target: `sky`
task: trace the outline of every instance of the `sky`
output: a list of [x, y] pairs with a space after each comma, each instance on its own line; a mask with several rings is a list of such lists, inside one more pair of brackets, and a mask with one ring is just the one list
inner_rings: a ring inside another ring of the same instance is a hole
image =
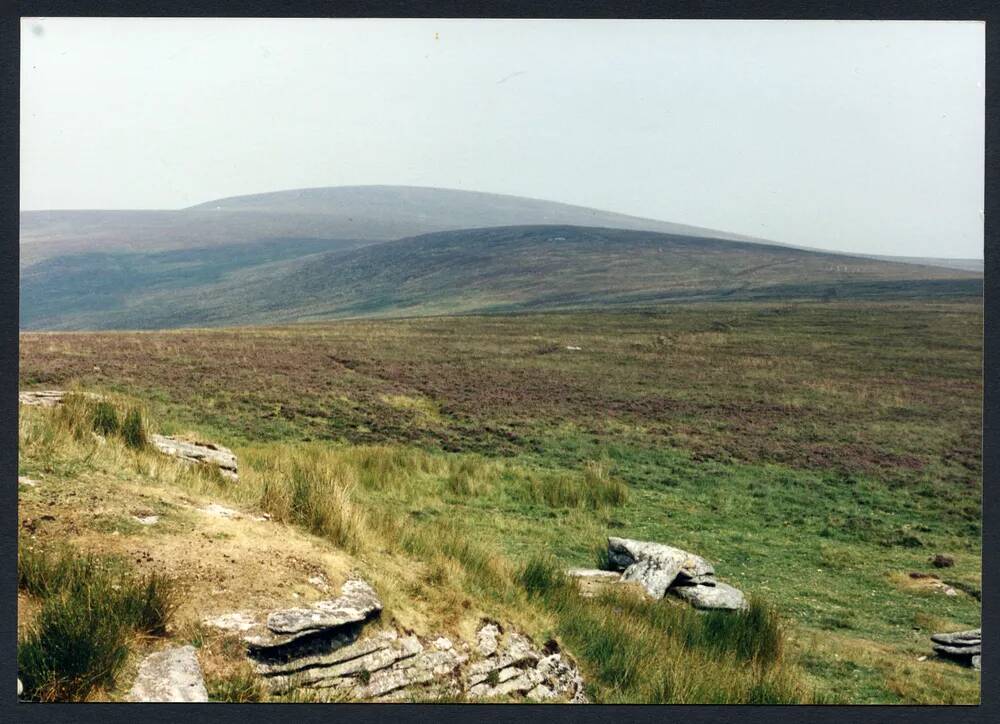
[[516, 194], [735, 232], [792, 244], [860, 253], [973, 258], [983, 257], [985, 25], [975, 22], [460, 20], [38, 18], [22, 20], [21, 101], [21, 209], [174, 209], [233, 195], [318, 186], [400, 184]]

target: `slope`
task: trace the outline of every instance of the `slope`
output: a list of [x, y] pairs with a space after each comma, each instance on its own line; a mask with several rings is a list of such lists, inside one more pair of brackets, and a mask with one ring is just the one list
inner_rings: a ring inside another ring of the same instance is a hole
[[815, 298], [870, 298], [982, 294], [981, 274], [743, 242], [617, 229], [565, 226], [518, 226], [443, 232], [353, 249], [325, 252], [234, 271], [218, 281], [185, 287], [134, 290], [115, 307], [109, 305], [92, 313], [81, 307], [44, 316], [22, 315], [22, 326], [38, 328], [156, 328], [306, 321], [342, 317], [401, 316], [647, 305], [676, 301]]

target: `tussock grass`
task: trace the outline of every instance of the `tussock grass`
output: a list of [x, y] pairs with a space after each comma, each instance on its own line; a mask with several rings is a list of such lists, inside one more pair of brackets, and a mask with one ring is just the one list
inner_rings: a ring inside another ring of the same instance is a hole
[[747, 613], [700, 612], [666, 601], [651, 601], [621, 592], [609, 592], [594, 599], [582, 598], [551, 556], [537, 556], [528, 560], [518, 571], [518, 582], [556, 616], [556, 630], [592, 678], [597, 700], [608, 702], [689, 703], [799, 703], [811, 699], [782, 658], [782, 633], [779, 620], [772, 609], [755, 601]]
[[69, 548], [50, 552], [22, 546], [18, 552], [18, 583], [21, 590], [42, 600], [41, 609], [18, 642], [17, 658], [19, 675], [25, 688], [24, 698], [43, 701], [86, 699], [95, 689], [111, 687], [127, 658], [131, 638], [136, 635], [163, 635], [179, 604], [175, 587], [171, 581], [155, 573], [144, 577], [135, 577], [118, 562], [80, 554]]
[[259, 676], [253, 672], [248, 664], [243, 663], [240, 667], [221, 676], [206, 676], [206, 687], [210, 701], [233, 703], [254, 703], [264, 701], [265, 693]]
[[337, 457], [318, 447], [302, 447], [292, 451], [285, 448], [273, 447], [251, 457], [250, 464], [254, 471], [247, 483], [259, 487], [258, 505], [276, 520], [287, 523], [296, 523], [355, 553], [363, 547], [367, 536], [367, 527], [363, 511], [351, 501], [351, 490], [358, 485], [357, 471], [342, 463]]
[[109, 402], [101, 400], [95, 404], [92, 415], [93, 425], [94, 430], [98, 433], [105, 436], [116, 434], [119, 430], [119, 420], [116, 408]]
[[144, 448], [147, 444], [147, 435], [145, 422], [141, 411], [137, 408], [131, 408], [128, 412], [121, 426], [121, 435], [123, 440], [128, 447], [139, 449]]
[[560, 507], [583, 508], [594, 510], [606, 506], [621, 505], [627, 498], [627, 487], [623, 482], [611, 477], [608, 464], [600, 462], [588, 461], [582, 474], [559, 473], [526, 477], [520, 486], [513, 489], [514, 497], [522, 501], [540, 503], [556, 508]]

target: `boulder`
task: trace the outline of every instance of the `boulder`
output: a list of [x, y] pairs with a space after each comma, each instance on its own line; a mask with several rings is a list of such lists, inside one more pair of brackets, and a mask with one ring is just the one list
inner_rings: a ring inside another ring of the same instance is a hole
[[748, 609], [748, 604], [742, 592], [728, 584], [717, 582], [714, 586], [700, 585], [694, 585], [676, 586], [669, 589], [670, 593], [688, 602], [696, 608], [704, 610], [744, 610]]
[[306, 637], [322, 634], [331, 636], [339, 630], [340, 638], [356, 638], [357, 627], [381, 611], [382, 603], [373, 589], [364, 580], [352, 579], [343, 584], [339, 598], [315, 602], [308, 608], [297, 608], [275, 611], [268, 615], [265, 628], [257, 627], [247, 632], [243, 639], [253, 650], [272, 649], [285, 646]]
[[981, 629], [975, 629], [948, 633], [936, 633], [931, 636], [932, 641], [939, 644], [950, 645], [960, 645], [981, 644]]
[[695, 583], [709, 586], [714, 583], [714, 570], [711, 564], [699, 556], [664, 544], [613, 537], [608, 537], [608, 562], [617, 569], [623, 571], [622, 580], [639, 582], [653, 598], [663, 598], [668, 588], [675, 584]]
[[477, 650], [482, 656], [487, 657], [493, 655], [497, 651], [501, 632], [497, 625], [492, 623], [488, 623], [477, 631]]
[[136, 680], [128, 696], [129, 700], [135, 702], [208, 702], [208, 696], [194, 646], [188, 646], [176, 647], [152, 654], [144, 659], [140, 666]]
[[581, 578], [602, 580], [606, 580], [610, 582], [615, 582], [621, 580], [621, 576], [620, 572], [597, 569], [570, 568], [566, 570], [566, 575], [573, 578]]
[[191, 464], [202, 464], [215, 466], [224, 477], [234, 481], [238, 481], [237, 459], [233, 452], [227, 448], [210, 443], [187, 441], [172, 437], [155, 434], [150, 436], [150, 441], [154, 447], [162, 453], [182, 460]]
[[982, 643], [981, 628], [963, 631], [942, 633], [936, 633], [931, 636], [932, 646], [935, 653], [946, 658], [957, 659], [964, 663], [978, 669], [980, 665], [982, 649]]

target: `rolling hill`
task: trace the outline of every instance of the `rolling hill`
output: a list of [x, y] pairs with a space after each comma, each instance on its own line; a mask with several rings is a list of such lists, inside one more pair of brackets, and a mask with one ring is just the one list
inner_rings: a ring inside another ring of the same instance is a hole
[[704, 237], [752, 240], [748, 237], [713, 230], [522, 197], [456, 190], [399, 186], [348, 186], [284, 191], [214, 200], [185, 209], [119, 211], [95, 210], [23, 211], [20, 215], [21, 269], [48, 259], [77, 253], [141, 253], [210, 248], [232, 244], [279, 243], [287, 239], [323, 239], [336, 246], [392, 240], [436, 231], [527, 224], [561, 224], [647, 230]]
[[[148, 254], [129, 259], [91, 259], [87, 269], [71, 268], [72, 257], [62, 258], [63, 271], [53, 271], [54, 260], [33, 266], [22, 278], [22, 327], [44, 329], [138, 329], [309, 321], [333, 318], [512, 312], [617, 306], [637, 306], [686, 301], [771, 299], [896, 298], [982, 294], [981, 273], [901, 263], [741, 241], [623, 229], [558, 225], [530, 225], [444, 231], [388, 242], [323, 250], [323, 242], [286, 242], [286, 255], [255, 256], [254, 247], [245, 247], [246, 265], [239, 265], [237, 256], [228, 254], [212, 268], [225, 267], [224, 273], [200, 274], [190, 272], [156, 276], [165, 268], [183, 269], [183, 251], [162, 252], [156, 264], [145, 264]], [[103, 294], [97, 288], [116, 289], [103, 269], [117, 269], [122, 288]]]

